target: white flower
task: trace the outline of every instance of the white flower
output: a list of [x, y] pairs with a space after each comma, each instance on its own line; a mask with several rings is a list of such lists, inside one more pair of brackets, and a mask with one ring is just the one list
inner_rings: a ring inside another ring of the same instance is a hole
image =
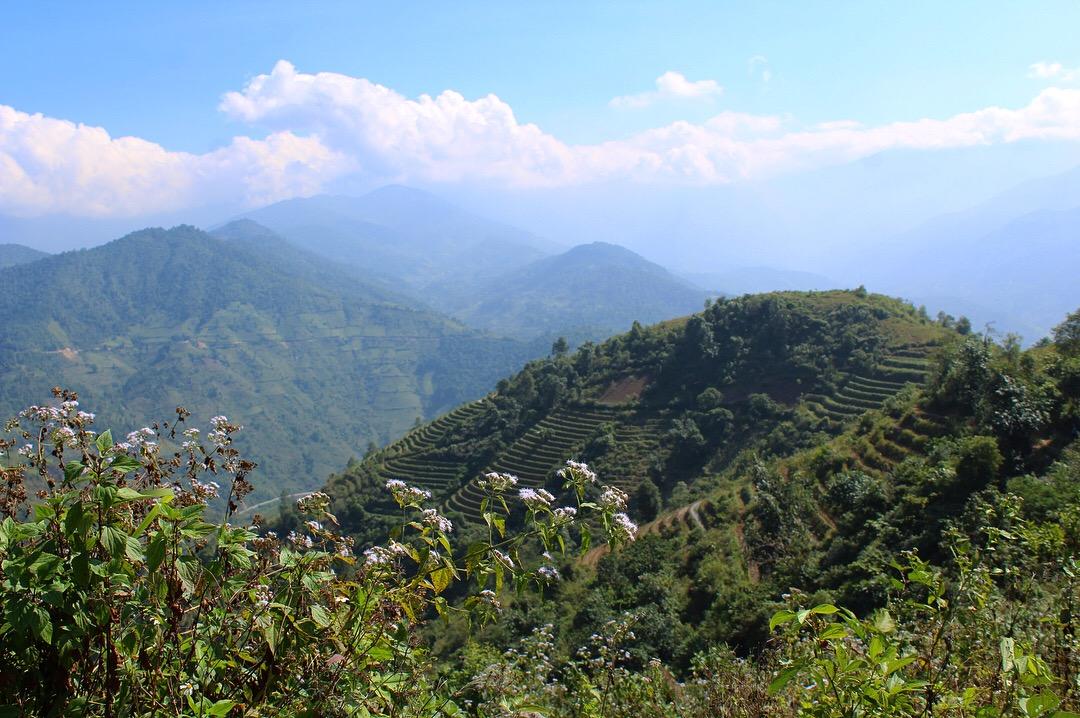
[[289, 541], [299, 548], [306, 549], [311, 549], [314, 544], [313, 540], [310, 536], [298, 534], [296, 531], [290, 531], [288, 538]]
[[526, 505], [530, 509], [534, 510], [541, 507], [548, 507], [555, 500], [554, 496], [544, 489], [535, 490], [530, 488], [524, 488], [519, 490], [519, 497]]
[[434, 509], [425, 509], [422, 513], [421, 519], [424, 523], [434, 527], [439, 531], [443, 533], [448, 533], [452, 532], [453, 528], [452, 522], [447, 518], [442, 516]]
[[602, 492], [598, 502], [600, 506], [603, 510], [620, 511], [626, 507], [628, 497], [626, 493], [617, 487], [605, 486]]
[[625, 513], [617, 513], [613, 516], [612, 527], [612, 532], [617, 541], [624, 542], [630, 542], [635, 540], [638, 527]]
[[559, 476], [569, 481], [579, 482], [583, 484], [595, 484], [597, 481], [597, 474], [585, 463], [572, 460], [568, 460], [565, 468], [559, 471]]
[[387, 489], [391, 491], [396, 502], [402, 507], [418, 504], [425, 500], [430, 499], [431, 495], [429, 491], [409, 486], [402, 481], [396, 479], [392, 479], [387, 481], [385, 485]]
[[478, 486], [483, 489], [489, 489], [494, 492], [499, 493], [505, 492], [517, 485], [519, 479], [514, 475], [496, 472], [488, 472], [484, 477], [478, 481]]
[[82, 411], [78, 411], [76, 415], [77, 419], [85, 423], [92, 423], [94, 420], [96, 415], [93, 413]]
[[514, 564], [511, 558], [506, 554], [496, 549], [492, 549], [492, 553], [497, 561], [502, 564], [507, 568], [514, 569]]
[[577, 514], [577, 509], [573, 507], [558, 507], [553, 512], [553, 522], [560, 525], [572, 522], [575, 518]]
[[34, 451], [33, 445], [28, 443], [19, 449], [17, 453], [21, 456], [27, 458], [31, 457]]
[[210, 424], [216, 429], [221, 429], [227, 425], [228, 421], [227, 417], [222, 415], [218, 415], [210, 418]]
[[321, 523], [313, 520], [305, 521], [305, 526], [313, 533], [318, 533], [323, 531], [323, 527]]
[[201, 433], [199, 429], [193, 427], [186, 429], [182, 432], [184, 436], [190, 439], [194, 439], [198, 437]]
[[557, 569], [550, 566], [541, 566], [537, 571], [538, 575], [545, 580], [549, 582], [558, 581], [561, 577]]

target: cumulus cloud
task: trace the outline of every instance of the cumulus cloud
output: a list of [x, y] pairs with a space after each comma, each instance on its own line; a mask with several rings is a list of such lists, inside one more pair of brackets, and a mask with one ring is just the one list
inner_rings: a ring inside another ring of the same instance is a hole
[[1050, 62], [1040, 61], [1029, 66], [1029, 77], [1037, 79], [1054, 80], [1067, 83], [1080, 81], [1080, 68], [1066, 68], [1061, 62]]
[[133, 137], [112, 138], [105, 129], [23, 112], [0, 104], [0, 212], [28, 216], [60, 212], [85, 216], [124, 216], [172, 210], [218, 202], [257, 204], [318, 191], [325, 181], [351, 167], [349, 159], [332, 151], [314, 137], [301, 137], [287, 131], [274, 133], [261, 141], [239, 136], [223, 148], [201, 155], [170, 151], [155, 143]]
[[[493, 94], [471, 100], [452, 90], [411, 99], [367, 79], [332, 73], [304, 73], [281, 61], [267, 74], [253, 78], [242, 90], [225, 94], [219, 108], [231, 118], [268, 129], [266, 138], [238, 137], [222, 148], [203, 154], [176, 152], [135, 137], [112, 138], [105, 129], [24, 113], [0, 105], [0, 213], [31, 215], [58, 212], [96, 216], [131, 215], [224, 203], [255, 205], [320, 192], [340, 177], [360, 175], [373, 181], [488, 183], [516, 187], [561, 186], [612, 180], [712, 184], [763, 178], [846, 162], [891, 149], [931, 150], [1042, 139], [1080, 141], [1080, 90], [1049, 86], [1021, 108], [990, 107], [941, 119], [927, 119], [870, 126], [843, 119], [802, 126], [795, 118], [724, 111], [701, 123], [680, 121], [600, 144], [569, 144], [533, 124], [520, 122], [509, 105]], [[703, 93], [672, 83], [681, 93]]]
[[714, 80], [689, 81], [682, 73], [668, 70], [655, 80], [656, 90], [636, 94], [614, 97], [609, 104], [613, 107], [621, 109], [640, 109], [667, 100], [706, 100], [716, 98], [722, 94], [723, 88]]

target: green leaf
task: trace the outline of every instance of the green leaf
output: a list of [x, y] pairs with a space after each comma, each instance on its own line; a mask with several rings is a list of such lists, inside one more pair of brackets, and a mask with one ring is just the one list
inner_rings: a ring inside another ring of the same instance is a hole
[[321, 628], [327, 628], [331, 622], [331, 613], [323, 606], [316, 604], [311, 606], [310, 611], [313, 621]]
[[800, 674], [803, 668], [802, 664], [798, 664], [787, 668], [780, 671], [776, 677], [771, 681], [768, 687], [768, 694], [775, 695], [781, 691], [789, 683]]
[[115, 471], [125, 474], [141, 468], [141, 463], [136, 459], [123, 453], [115, 457], [109, 465], [109, 469]]
[[108, 552], [114, 558], [119, 558], [127, 550], [127, 534], [120, 529], [111, 525], [107, 525], [102, 528], [100, 538], [100, 543]]
[[60, 557], [50, 553], [43, 552], [30, 564], [29, 570], [39, 578], [45, 579], [51, 577], [57, 570], [61, 564], [62, 560]]
[[237, 704], [237, 702], [232, 700], [219, 700], [209, 707], [206, 715], [215, 716], [226, 716]]
[[65, 481], [68, 483], [73, 483], [82, 473], [85, 467], [80, 461], [70, 461], [65, 464], [64, 471]]
[[111, 430], [107, 430], [96, 437], [95, 444], [100, 454], [103, 454], [113, 447], [114, 444]]
[[161, 533], [156, 533], [147, 545], [146, 554], [147, 570], [151, 572], [157, 570], [164, 558], [166, 546], [165, 536]]
[[33, 508], [34, 512], [34, 522], [41, 522], [46, 520], [55, 516], [55, 510], [50, 506], [46, 504], [35, 504]]
[[444, 567], [431, 572], [430, 577], [436, 593], [442, 593], [451, 583], [453, 576], [451, 569]]
[[790, 622], [796, 618], [796, 614], [789, 610], [784, 610], [776, 613], [770, 618], [769, 627], [770, 632], [774, 631], [777, 626]]

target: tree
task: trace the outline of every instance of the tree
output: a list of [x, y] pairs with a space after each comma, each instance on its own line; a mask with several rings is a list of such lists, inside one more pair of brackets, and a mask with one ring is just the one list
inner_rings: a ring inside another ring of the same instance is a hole
[[551, 350], [551, 354], [553, 357], [560, 358], [566, 355], [569, 351], [569, 344], [565, 337], [559, 337], [553, 344]]
[[1054, 341], [1062, 352], [1070, 356], [1080, 355], [1080, 308], [1068, 315], [1064, 321], [1053, 329], [1053, 333]]
[[651, 521], [656, 518], [662, 507], [662, 497], [659, 489], [651, 479], [647, 478], [636, 488], [631, 501], [631, 508], [635, 515], [643, 522]]

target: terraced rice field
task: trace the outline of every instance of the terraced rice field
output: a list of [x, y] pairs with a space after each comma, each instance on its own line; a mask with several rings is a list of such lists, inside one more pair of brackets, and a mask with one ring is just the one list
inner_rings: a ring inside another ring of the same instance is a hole
[[[563, 465], [568, 458], [573, 458], [598, 427], [617, 418], [618, 412], [610, 407], [600, 406], [579, 406], [565, 408], [548, 415], [502, 452], [484, 472], [494, 471], [517, 475], [520, 487], [543, 488], [553, 473]], [[471, 521], [482, 521], [480, 506], [484, 494], [477, 484], [477, 478], [473, 478], [460, 490], [454, 493], [447, 502], [446, 508], [458, 512]]]
[[912, 345], [896, 349], [876, 366], [872, 373], [865, 375], [849, 374], [835, 393], [831, 395], [813, 394], [804, 395], [803, 401], [812, 414], [824, 420], [836, 428], [870, 410], [880, 408], [883, 403], [910, 383], [921, 384], [925, 381], [929, 370], [929, 355], [936, 348], [932, 345]]
[[444, 495], [456, 489], [460, 484], [464, 467], [460, 462], [447, 460], [440, 456], [441, 445], [448, 432], [455, 426], [471, 419], [483, 412], [486, 407], [486, 400], [483, 399], [461, 406], [431, 422], [409, 432], [400, 440], [383, 449], [378, 455], [379, 461], [376, 472], [382, 480], [399, 479], [409, 484], [422, 487], [432, 492], [434, 496]]

